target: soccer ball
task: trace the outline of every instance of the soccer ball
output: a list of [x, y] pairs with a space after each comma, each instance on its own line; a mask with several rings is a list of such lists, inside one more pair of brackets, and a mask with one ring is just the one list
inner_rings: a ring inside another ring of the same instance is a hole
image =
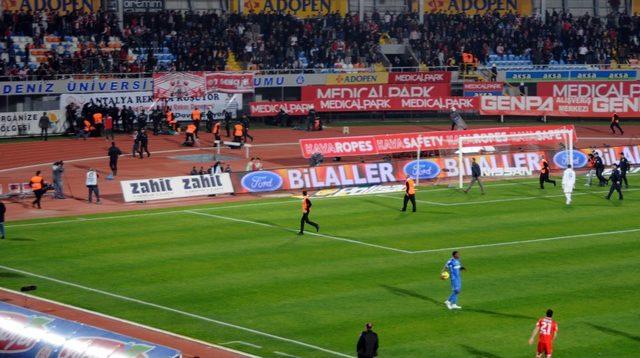
[[448, 272], [446, 271], [445, 271], [440, 274], [440, 278], [443, 280], [445, 280], [449, 279], [450, 276]]

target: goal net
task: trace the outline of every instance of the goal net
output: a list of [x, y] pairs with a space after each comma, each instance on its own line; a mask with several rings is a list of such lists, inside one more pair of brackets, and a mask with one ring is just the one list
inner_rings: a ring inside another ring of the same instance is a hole
[[577, 140], [574, 129], [559, 129], [547, 130], [541, 129], [540, 131], [517, 134], [461, 135], [457, 137], [457, 148], [454, 153], [457, 158], [457, 170], [458, 174], [457, 187], [462, 188], [465, 176], [472, 176], [471, 168], [474, 157], [481, 168], [482, 174], [494, 177], [525, 176], [530, 175], [535, 171], [539, 170], [539, 163], [543, 155], [550, 165], [565, 168], [568, 164], [573, 166], [574, 156], [574, 142]]

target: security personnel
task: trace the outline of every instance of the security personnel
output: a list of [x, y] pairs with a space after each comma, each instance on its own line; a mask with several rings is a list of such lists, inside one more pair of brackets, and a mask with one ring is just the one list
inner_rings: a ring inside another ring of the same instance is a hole
[[357, 343], [357, 358], [373, 358], [378, 356], [378, 352], [379, 344], [378, 335], [372, 331], [372, 324], [368, 322], [365, 326], [365, 331], [362, 332]]
[[622, 136], [624, 133], [619, 123], [620, 121], [620, 117], [616, 114], [618, 113], [614, 113], [612, 116], [611, 120], [610, 129], [612, 130], [612, 134], [615, 134], [615, 128], [618, 128]]
[[244, 127], [241, 123], [236, 123], [234, 126], [234, 132], [233, 130], [234, 138], [234, 142], [241, 143], [242, 143], [244, 132], [245, 134]]
[[544, 182], [553, 183], [554, 187], [556, 186], [556, 181], [554, 180], [550, 180], [549, 176], [550, 174], [550, 168], [548, 163], [544, 156], [541, 156], [540, 167], [540, 175], [539, 179], [540, 185], [540, 189], [544, 189]]
[[625, 188], [628, 188], [627, 173], [627, 172], [630, 168], [630, 166], [629, 162], [624, 155], [624, 153], [620, 153], [621, 158], [618, 165], [619, 168], [621, 173], [621, 181], [624, 181], [625, 185]]
[[196, 126], [195, 133], [195, 138], [198, 138], [198, 133], [201, 119], [202, 119], [201, 115], [201, 111], [196, 107], [192, 112], [191, 114], [192, 120], [195, 126]]
[[401, 211], [406, 211], [407, 205], [410, 200], [413, 208], [413, 212], [416, 212], [415, 188], [415, 183], [413, 179], [411, 177], [407, 176], [405, 183], [405, 194], [403, 203], [403, 207]]
[[93, 114], [93, 119], [97, 136], [100, 137], [102, 134], [103, 121], [103, 117], [102, 113], [98, 112], [97, 112]]
[[221, 130], [221, 126], [220, 121], [216, 121], [213, 125], [213, 127], [212, 131], [214, 135], [213, 147], [217, 147], [218, 143], [222, 142], [221, 141], [221, 137], [220, 134]]
[[150, 157], [151, 154], [148, 149], [148, 137], [145, 129], [141, 129], [138, 134], [136, 138], [139, 144], [139, 156], [141, 160], [143, 157], [143, 152], [147, 152], [147, 157]]
[[587, 165], [588, 169], [586, 174], [587, 180], [587, 184], [586, 182], [585, 186], [591, 186], [592, 182], [592, 178], [595, 173], [595, 168], [596, 164], [595, 157], [593, 153], [588, 154], [588, 161]]
[[609, 180], [611, 184], [610, 189], [608, 195], [605, 197], [608, 201], [615, 190], [618, 192], [619, 200], [623, 200], [623, 195], [621, 191], [621, 173], [616, 164], [612, 165], [612, 172], [609, 178]]
[[603, 173], [605, 169], [605, 167], [604, 163], [602, 159], [599, 155], [598, 152], [594, 152], [594, 159], [595, 163], [596, 175], [599, 180], [599, 186], [603, 187], [607, 185], [608, 183], [607, 179], [603, 176]]
[[165, 116], [167, 123], [169, 126], [175, 133], [177, 130], [177, 122], [175, 119], [173, 112], [169, 109], [167, 109], [166, 113], [165, 111]]
[[36, 207], [41, 210], [41, 199], [45, 192], [46, 192], [45, 187], [45, 183], [43, 178], [41, 175], [41, 171], [37, 171], [33, 177], [31, 178], [29, 183], [32, 190], [35, 196], [35, 200], [32, 203], [32, 207]]
[[195, 142], [195, 134], [197, 131], [197, 126], [195, 121], [188, 125], [186, 130], [185, 145], [189, 145], [189, 144], [193, 145]]
[[247, 138], [251, 139], [251, 143], [252, 141], [253, 143], [254, 139], [248, 132], [250, 124], [250, 120], [248, 116], [245, 114], [243, 114], [241, 119], [241, 123], [243, 126], [244, 131], [243, 134], [243, 139], [246, 144]]
[[230, 133], [232, 116], [230, 112], [226, 110], [224, 110], [223, 113], [224, 119], [223, 117], [223, 122], [225, 129], [226, 133], [226, 137], [230, 137]]
[[111, 177], [113, 177], [117, 176], [117, 172], [118, 168], [117, 169], [118, 159], [121, 154], [122, 156], [122, 151], [116, 146], [115, 142], [112, 142], [107, 154], [109, 157], [109, 166], [112, 172]]
[[209, 107], [206, 113], [207, 122], [206, 123], [206, 128], [207, 132], [211, 132], [214, 121], [214, 114], [211, 107]]
[[309, 220], [309, 215], [312, 204], [310, 200], [306, 190], [302, 192], [303, 196], [302, 203], [302, 215], [300, 223], [300, 230], [298, 235], [304, 235], [304, 227], [305, 223], [315, 227], [317, 233], [319, 230], [319, 225]]

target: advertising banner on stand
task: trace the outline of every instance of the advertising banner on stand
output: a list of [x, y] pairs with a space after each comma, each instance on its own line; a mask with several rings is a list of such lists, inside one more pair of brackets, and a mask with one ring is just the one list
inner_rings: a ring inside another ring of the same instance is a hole
[[431, 71], [429, 72], [393, 72], [389, 74], [389, 84], [405, 84], [428, 83], [451, 83], [451, 72], [445, 71]]
[[48, 130], [49, 134], [63, 134], [67, 128], [66, 121], [62, 110], [44, 111], [18, 112], [0, 113], [0, 138], [6, 138], [20, 136], [39, 135], [41, 131], [39, 124], [40, 119], [45, 112], [49, 120], [50, 126]]
[[161, 108], [167, 106], [171, 109], [178, 121], [190, 120], [191, 116], [191, 111], [197, 107], [204, 112], [210, 109], [213, 113], [215, 118], [223, 118], [223, 111], [226, 110], [233, 113], [242, 108], [242, 94], [214, 93], [208, 93], [202, 97], [192, 98], [174, 98], [154, 101], [152, 92], [132, 92], [128, 93], [105, 93], [83, 94], [63, 94], [60, 98], [60, 107], [62, 111], [70, 103], [74, 103], [81, 108], [84, 104], [92, 102], [100, 106], [109, 107], [115, 106], [121, 108], [124, 106], [131, 107], [136, 113], [143, 109], [148, 112], [156, 106]]
[[224, 173], [220, 174], [211, 174], [175, 177], [131, 180], [122, 181], [120, 182], [125, 202], [147, 201], [188, 197], [213, 195], [233, 193], [234, 190], [229, 173]]
[[499, 96], [503, 95], [504, 87], [504, 83], [500, 82], [474, 82], [470, 83], [463, 83], [463, 97], [488, 96]]
[[[458, 148], [458, 136], [472, 137], [474, 141], [467, 141], [466, 145], [470, 146], [477, 145], [482, 146], [515, 145], [534, 142], [539, 143], [562, 141], [564, 137], [554, 132], [561, 129], [574, 130], [574, 142], [577, 141], [573, 124], [563, 126], [539, 126], [474, 129], [462, 131], [440, 131], [359, 136], [304, 139], [299, 141], [303, 158], [308, 158], [317, 153], [321, 154], [326, 157], [361, 156], [410, 152], [419, 150], [424, 151]], [[511, 134], [535, 134], [537, 137], [506, 137]]]
[[154, 83], [153, 94], [154, 99], [177, 98], [202, 97], [206, 93], [205, 76], [204, 72], [166, 72], [164, 73], [154, 73], [153, 76]]
[[562, 97], [566, 98], [575, 97], [636, 97], [640, 96], [640, 81], [604, 81], [582, 82], [568, 81], [566, 82], [541, 82], [537, 84], [537, 95], [544, 97]]
[[335, 99], [357, 99], [400, 98], [404, 99], [415, 98], [448, 97], [451, 91], [450, 84], [446, 83], [440, 83], [436, 84], [397, 84], [375, 85], [339, 86], [306, 86], [301, 88], [301, 100], [305, 101], [310, 100]]
[[215, 72], [213, 73], [205, 73], [206, 88], [207, 92], [239, 93], [254, 93], [254, 86], [253, 73], [235, 73]]
[[578, 117], [610, 117], [614, 112], [623, 117], [640, 118], [640, 97], [572, 97], [568, 98], [556, 97], [522, 96], [501, 96], [499, 97], [480, 97], [479, 111], [481, 115], [503, 115], [526, 116], [555, 116]]

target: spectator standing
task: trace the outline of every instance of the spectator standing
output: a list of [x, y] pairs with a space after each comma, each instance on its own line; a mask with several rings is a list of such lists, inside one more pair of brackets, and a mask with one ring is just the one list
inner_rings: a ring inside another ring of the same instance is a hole
[[191, 172], [190, 170], [190, 175], [198, 175], [198, 171], [195, 166], [193, 166]]
[[161, 125], [162, 115], [159, 109], [157, 108], [155, 109], [154, 109], [151, 115], [152, 122], [153, 126], [153, 135], [157, 136], [159, 134]]
[[52, 169], [52, 173], [54, 192], [54, 199], [65, 199], [63, 191], [63, 174], [64, 172], [63, 161], [58, 161], [53, 164]]
[[254, 169], [255, 171], [259, 171], [263, 170], [263, 166], [261, 162], [261, 160], [258, 156], [254, 162]]
[[41, 175], [41, 171], [37, 171], [33, 177], [31, 178], [29, 183], [32, 190], [35, 196], [35, 200], [32, 203], [32, 207], [36, 207], [41, 210], [41, 199], [45, 192], [45, 183], [43, 178]]
[[224, 171], [226, 173], [232, 173], [232, 168], [231, 170], [230, 164], [226, 164]]
[[1, 201], [0, 202], [0, 235], [1, 235], [0, 239], [5, 239], [5, 230], [4, 226], [5, 218], [6, 208], [5, 204]]
[[[222, 165], [220, 161], [216, 161], [212, 167], [211, 168], [211, 173], [214, 174], [219, 174], [223, 172], [223, 170]], [[195, 170], [195, 167], [194, 168]]]
[[114, 122], [113, 117], [109, 114], [108, 113], [104, 121], [105, 137], [106, 140], [114, 140], [114, 135], [113, 130]]
[[[112, 142], [107, 154], [108, 154], [109, 158], [109, 166], [112, 172], [111, 177], [112, 178], [116, 176], [117, 176], [118, 166], [117, 168], [118, 160], [119, 156], [122, 155], [122, 151], [116, 146], [115, 142]], [[109, 177], [106, 178], [109, 179]]]
[[312, 107], [309, 111], [307, 119], [307, 122], [306, 131], [310, 131], [314, 128], [313, 127], [315, 121], [316, 113], [314, 108]]
[[143, 152], [146, 152], [148, 158], [151, 154], [148, 149], [148, 136], [145, 129], [141, 129], [138, 134], [137, 137], [139, 144], [139, 155], [140, 159], [143, 159]]
[[251, 158], [248, 162], [245, 168], [246, 173], [247, 172], [256, 170], [255, 169], [255, 162], [254, 164], [255, 158]]
[[86, 186], [88, 189], [88, 203], [92, 203], [92, 197], [94, 193], [96, 197], [96, 205], [101, 203], [99, 194], [98, 181], [99, 174], [92, 168], [90, 168], [86, 175]]
[[357, 358], [370, 358], [377, 357], [378, 353], [379, 343], [378, 336], [372, 329], [372, 324], [368, 322], [365, 326], [365, 330], [361, 333], [357, 343]]
[[133, 134], [133, 140], [134, 138], [132, 150], [131, 154], [134, 159], [136, 157], [136, 153], [139, 151], [140, 141], [138, 135], [138, 131], [134, 131]]
[[44, 142], [48, 140], [48, 131], [51, 125], [49, 118], [46, 112], [43, 112], [43, 115], [40, 117], [39, 122], [39, 128], [41, 129], [41, 133], [40, 135]]

